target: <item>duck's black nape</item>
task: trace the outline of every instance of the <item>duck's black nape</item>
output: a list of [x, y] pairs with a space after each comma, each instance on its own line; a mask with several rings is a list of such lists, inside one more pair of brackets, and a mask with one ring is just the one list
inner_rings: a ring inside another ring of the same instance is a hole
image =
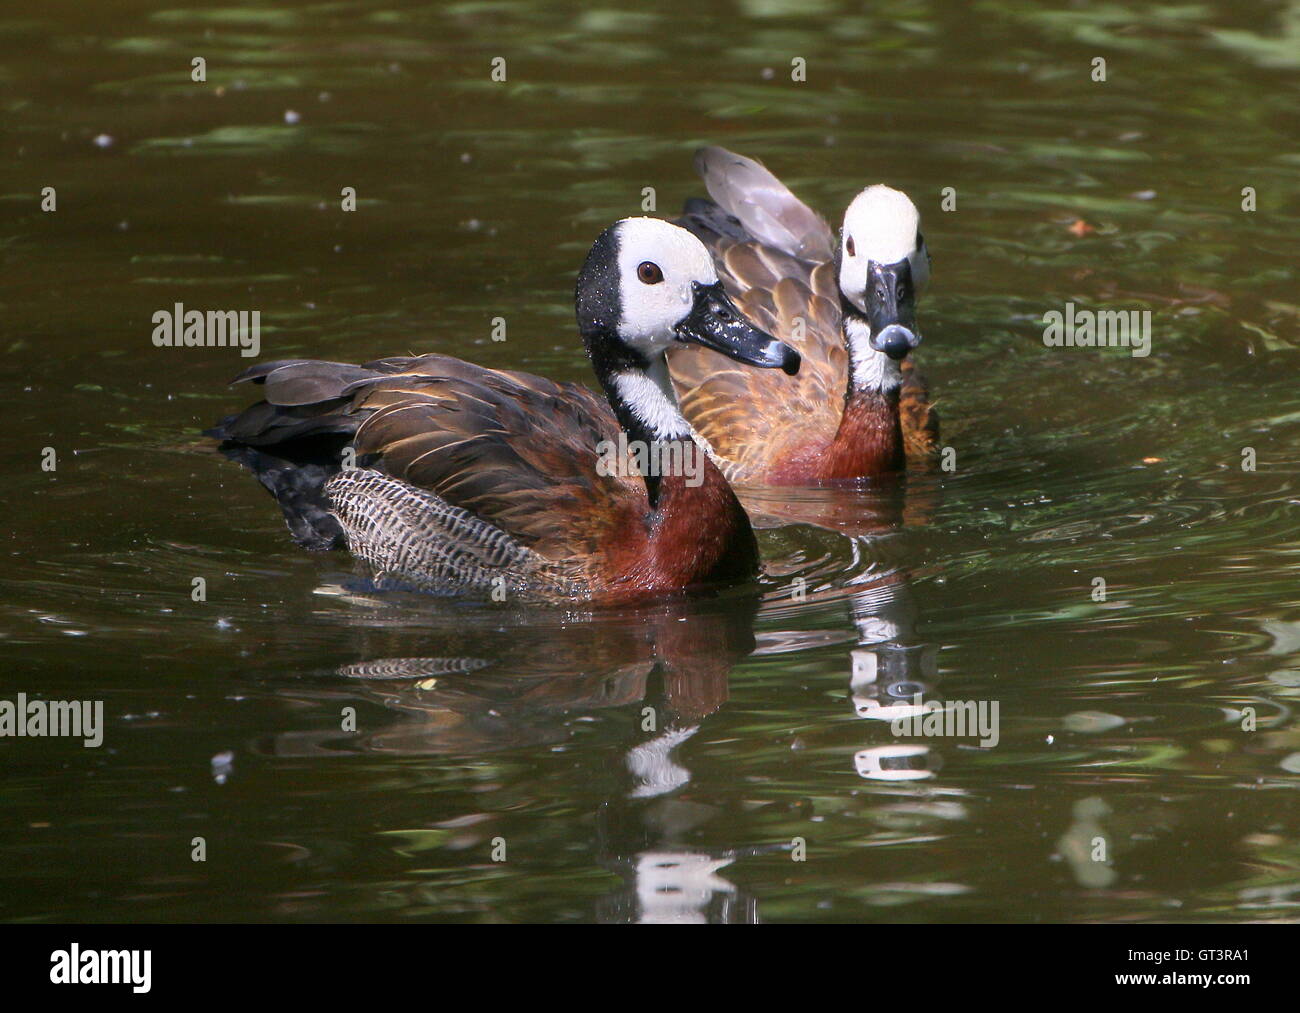
[[575, 293], [575, 306], [579, 331], [585, 340], [598, 333], [612, 334], [616, 332], [621, 315], [618, 267], [619, 245], [616, 224], [605, 229], [593, 244], [578, 275]]
[[593, 369], [622, 427], [631, 434], [640, 425], [612, 385], [612, 379], [616, 374], [630, 370], [645, 372], [650, 364], [644, 355], [624, 343], [618, 336], [618, 328], [622, 313], [618, 269], [619, 243], [616, 224], [604, 230], [592, 246], [579, 273], [575, 295], [575, 306], [579, 331]]

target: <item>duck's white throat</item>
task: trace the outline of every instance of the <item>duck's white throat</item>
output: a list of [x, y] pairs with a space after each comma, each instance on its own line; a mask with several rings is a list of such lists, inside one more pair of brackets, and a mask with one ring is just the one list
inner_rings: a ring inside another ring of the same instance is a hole
[[614, 374], [614, 387], [620, 399], [656, 440], [690, 439], [693, 434], [690, 426], [681, 414], [670, 379], [666, 359], [662, 353], [651, 360], [650, 367], [645, 371], [630, 370]]
[[881, 393], [893, 392], [901, 386], [902, 376], [899, 363], [871, 346], [871, 329], [866, 320], [856, 315], [846, 315], [844, 325], [851, 366], [853, 389]]

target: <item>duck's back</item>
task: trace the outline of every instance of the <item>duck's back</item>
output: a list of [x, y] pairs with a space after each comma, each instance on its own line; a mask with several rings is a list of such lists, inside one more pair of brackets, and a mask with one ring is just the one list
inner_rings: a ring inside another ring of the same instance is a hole
[[445, 355], [382, 359], [361, 366], [304, 360], [259, 364], [236, 379], [261, 383], [266, 398], [211, 430], [225, 453], [251, 468], [280, 503], [294, 538], [310, 548], [346, 547], [370, 565], [379, 579], [444, 592], [505, 590], [513, 596], [588, 597], [602, 579], [602, 552], [620, 526], [635, 525], [648, 507], [644, 484], [594, 467], [601, 441], [617, 441], [619, 427], [608, 404], [585, 388], [521, 373], [487, 369]]

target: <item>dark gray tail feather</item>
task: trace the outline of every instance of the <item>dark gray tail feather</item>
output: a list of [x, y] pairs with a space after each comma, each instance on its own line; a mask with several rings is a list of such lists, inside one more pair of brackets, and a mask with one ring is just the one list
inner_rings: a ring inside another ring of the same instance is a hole
[[217, 450], [225, 456], [249, 469], [278, 502], [293, 539], [303, 547], [321, 551], [346, 548], [346, 541], [342, 527], [332, 514], [324, 490], [325, 483], [341, 470], [341, 453], [351, 437], [339, 435], [323, 435], [299, 440], [289, 445], [261, 448], [223, 438], [224, 426], [236, 417], [230, 417], [204, 433], [222, 440]]
[[724, 237], [744, 242], [752, 238], [738, 218], [729, 214], [713, 201], [705, 198], [690, 198], [684, 204], [682, 216], [676, 223], [709, 245], [718, 237]]
[[323, 486], [342, 469], [342, 452], [351, 442], [358, 426], [371, 412], [354, 410], [349, 392], [359, 381], [379, 379], [401, 368], [407, 360], [381, 360], [364, 366], [313, 360], [281, 360], [255, 364], [235, 378], [234, 383], [252, 382], [262, 390], [265, 398], [239, 413], [225, 418], [203, 434], [220, 440], [219, 452], [249, 469], [278, 502], [294, 540], [304, 547], [321, 551], [347, 547], [343, 529], [332, 513]]

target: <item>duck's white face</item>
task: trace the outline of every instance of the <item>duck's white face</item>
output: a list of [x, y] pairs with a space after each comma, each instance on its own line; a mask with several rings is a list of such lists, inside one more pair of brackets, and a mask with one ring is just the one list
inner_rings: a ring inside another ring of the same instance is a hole
[[659, 219], [649, 218], [628, 218], [616, 226], [620, 318], [618, 328], [619, 339], [649, 357], [667, 348], [676, 338], [675, 329], [691, 312], [696, 299], [696, 286], [713, 286], [719, 281], [707, 248], [686, 230]]
[[602, 374], [602, 381], [616, 389], [618, 399], [659, 438], [691, 432], [678, 412], [664, 354], [675, 343], [695, 343], [719, 352], [736, 361], [765, 368], [779, 367], [789, 374], [797, 372], [801, 358], [795, 350], [752, 325], [724, 292], [708, 251], [698, 239], [685, 230], [659, 219], [629, 218], [614, 224], [597, 240], [579, 277], [577, 299], [579, 325], [600, 374], [600, 362], [618, 361], [618, 372]]
[[919, 244], [919, 212], [906, 194], [883, 185], [874, 185], [863, 190], [851, 203], [845, 213], [841, 239], [840, 288], [844, 295], [864, 314], [868, 312], [867, 297], [870, 265], [894, 265], [906, 259], [910, 262], [913, 285], [919, 289], [928, 277], [928, 258]]
[[921, 341], [914, 325], [916, 294], [928, 278], [928, 256], [919, 233], [919, 213], [907, 195], [881, 184], [864, 189], [847, 208], [841, 240], [839, 279], [842, 296], [857, 312], [846, 312], [844, 323], [855, 388], [882, 391], [895, 389], [901, 381], [900, 361]]

